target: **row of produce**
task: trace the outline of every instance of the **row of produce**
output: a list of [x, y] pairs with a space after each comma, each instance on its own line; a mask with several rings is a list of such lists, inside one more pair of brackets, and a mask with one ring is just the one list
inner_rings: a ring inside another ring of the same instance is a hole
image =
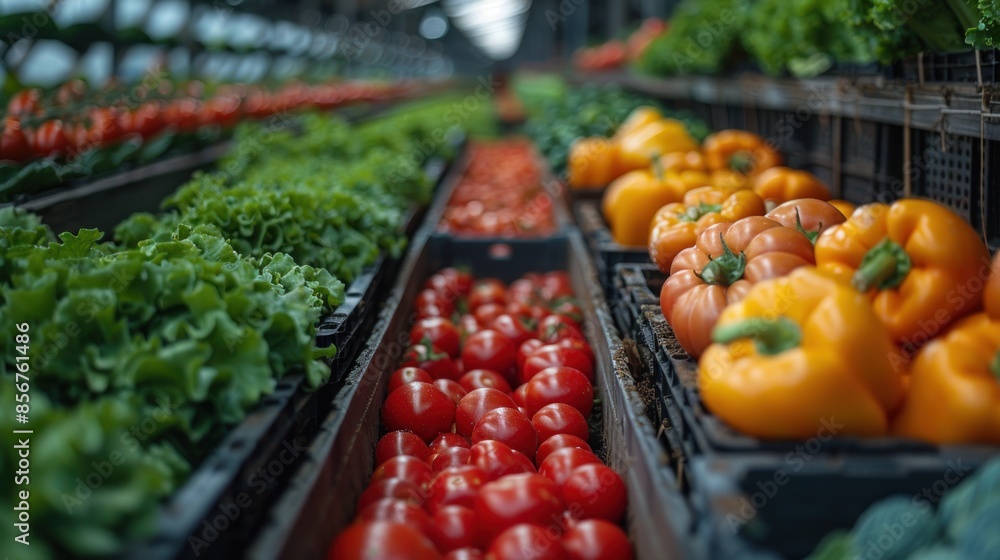
[[942, 2], [920, 3], [890, 0], [836, 0], [832, 2], [801, 0], [792, 5], [776, 0], [749, 2], [745, 0], [685, 0], [676, 5], [668, 23], [652, 20], [644, 21], [626, 41], [613, 41], [578, 52], [575, 56], [576, 67], [585, 72], [615, 69], [631, 64], [643, 72], [656, 75], [711, 74], [741, 70], [756, 67], [772, 75], [817, 76], [839, 65], [880, 63], [889, 64], [922, 52], [947, 53], [996, 48], [1000, 42], [1000, 10], [993, 0], [950, 0]]
[[[949, 326], [990, 306], [988, 286], [1000, 281], [991, 271], [989, 249], [975, 230], [947, 208], [926, 200], [910, 199], [854, 207], [847, 201], [831, 201], [830, 189], [810, 173], [781, 166], [781, 156], [764, 139], [746, 131], [713, 132], [699, 147], [678, 122], [663, 118], [652, 108], [637, 108], [611, 138], [581, 139], [570, 152], [570, 182], [587, 184], [579, 177], [598, 170], [591, 183], [613, 177], [603, 195], [602, 210], [614, 241], [623, 246], [648, 246], [650, 259], [669, 277], [660, 291], [661, 308], [681, 347], [692, 357], [700, 358], [699, 389], [710, 410], [733, 426], [753, 436], [768, 438], [810, 437], [819, 427], [806, 418], [853, 417], [844, 434], [883, 435], [894, 417], [898, 434], [942, 443], [999, 442], [1000, 427], [960, 399], [941, 402], [941, 389], [965, 381], [952, 366], [952, 374], [934, 379], [923, 373], [932, 357], [917, 352], [934, 338], [989, 328], [991, 319], [979, 313], [949, 332]], [[839, 340], [838, 362], [793, 359], [783, 351], [809, 348], [812, 310], [828, 299], [840, 304], [825, 303], [820, 347], [830, 351]], [[756, 377], [765, 369], [790, 367], [793, 361], [798, 374], [795, 387], [786, 378], [769, 388]], [[646, 152], [663, 154], [640, 170], [629, 144], [636, 137], [646, 140]], [[836, 399], [828, 388], [848, 371], [860, 382]], [[979, 367], [984, 382], [992, 382], [987, 366], [996, 357], [990, 353]], [[980, 428], [956, 420], [981, 417]], [[937, 395], [933, 414], [927, 410], [928, 395]], [[794, 321], [766, 317], [777, 314], [795, 317]], [[591, 149], [591, 143], [603, 143], [604, 149]]]
[[[453, 127], [440, 127], [451, 98], [434, 102], [410, 105], [368, 122], [352, 125], [329, 115], [307, 114], [296, 117], [296, 127], [275, 131], [258, 122], [240, 125], [233, 148], [213, 172], [197, 175], [165, 203], [161, 215], [137, 214], [119, 225], [111, 236], [89, 229], [55, 235], [34, 216], [12, 207], [2, 209], [0, 323], [13, 334], [18, 325], [23, 336], [5, 338], [1, 348], [11, 380], [3, 385], [4, 402], [14, 402], [16, 386], [28, 422], [16, 425], [13, 413], [2, 420], [8, 429], [33, 428], [30, 497], [31, 544], [21, 558], [105, 557], [149, 536], [158, 528], [161, 502], [179, 489], [221, 439], [285, 378], [301, 377], [304, 388], [317, 389], [331, 375], [327, 361], [338, 349], [317, 347], [317, 324], [345, 299], [345, 286], [381, 254], [399, 257], [408, 242], [400, 227], [410, 211], [429, 200], [433, 186], [424, 173], [424, 162], [433, 157], [454, 157]], [[4, 512], [4, 542], [14, 542], [18, 512]], [[13, 473], [19, 461], [16, 450], [8, 447], [0, 460]], [[17, 487], [7, 485], [8, 501], [15, 503]], [[463, 124], [475, 128], [477, 116]]]
[[46, 92], [37, 88], [22, 89], [9, 100], [0, 132], [0, 191], [5, 201], [20, 193], [35, 193], [73, 178], [90, 177], [97, 173], [116, 170], [128, 162], [149, 162], [169, 150], [186, 150], [218, 140], [241, 121], [248, 119], [271, 119], [275, 127], [286, 126], [295, 113], [307, 110], [326, 110], [361, 102], [376, 102], [399, 97], [413, 92], [413, 85], [370, 82], [286, 83], [270, 88], [256, 85], [232, 84], [207, 85], [198, 81], [175, 83], [166, 77], [153, 74], [138, 84], [109, 83], [97, 89], [76, 78]]
[[474, 280], [470, 273], [448, 267], [429, 277], [415, 303], [418, 318], [409, 332], [412, 345], [390, 377], [380, 416], [385, 432], [375, 447], [375, 471], [357, 502], [355, 521], [334, 540], [328, 557], [343, 560], [367, 558], [456, 559], [632, 559], [632, 546], [620, 525], [626, 510], [626, 487], [617, 473], [602, 462], [588, 442], [594, 417], [594, 354], [581, 329], [582, 316], [575, 302], [567, 273], [528, 274], [507, 286], [495, 279]]

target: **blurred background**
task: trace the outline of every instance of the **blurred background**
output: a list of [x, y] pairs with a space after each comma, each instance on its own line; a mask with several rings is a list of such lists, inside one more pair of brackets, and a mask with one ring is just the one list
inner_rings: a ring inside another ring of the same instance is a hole
[[23, 85], [52, 86], [78, 76], [93, 84], [115, 77], [126, 82], [135, 81], [151, 68], [162, 68], [175, 78], [247, 82], [301, 76], [334, 74], [351, 77], [446, 77], [541, 63], [572, 52], [595, 38], [621, 36], [627, 23], [649, 16], [666, 17], [675, 2], [579, 0], [0, 0], [0, 77], [6, 95]]

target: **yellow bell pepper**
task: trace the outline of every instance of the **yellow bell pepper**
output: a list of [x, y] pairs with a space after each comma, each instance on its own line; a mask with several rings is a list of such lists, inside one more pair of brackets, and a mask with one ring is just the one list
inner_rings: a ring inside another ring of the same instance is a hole
[[756, 176], [765, 170], [782, 164], [782, 159], [779, 153], [763, 138], [751, 132], [740, 130], [723, 130], [710, 135], [705, 139], [702, 148], [707, 166], [711, 170], [731, 170], [748, 177]]
[[708, 168], [703, 155], [699, 150], [692, 150], [687, 152], [673, 152], [662, 155], [659, 160], [661, 166], [666, 173], [675, 172], [691, 171], [708, 172]]
[[985, 313], [979, 313], [962, 320], [945, 335], [932, 341], [920, 350], [912, 364], [910, 386], [904, 405], [893, 424], [893, 433], [903, 437], [917, 438], [938, 444], [961, 444], [966, 443], [1000, 444], [1000, 320], [992, 319]]
[[982, 308], [983, 268], [989, 265], [989, 252], [976, 231], [948, 208], [927, 200], [903, 199], [889, 206], [877, 203], [859, 207], [847, 221], [826, 230], [816, 241], [816, 262], [820, 269], [852, 285], [872, 299], [875, 311], [881, 322], [886, 325], [894, 341], [910, 353], [944, 330], [952, 322]]
[[769, 439], [805, 439], [826, 433], [834, 435], [880, 436], [888, 431], [890, 414], [901, 404], [904, 392], [903, 375], [891, 367], [888, 356], [892, 348], [891, 338], [876, 317], [866, 296], [810, 267], [802, 267], [783, 277], [754, 284], [742, 300], [725, 308], [712, 332], [714, 343], [700, 356], [698, 384], [702, 400], [713, 413], [733, 427], [752, 436]]
[[663, 119], [648, 123], [617, 138], [619, 171], [624, 172], [639, 169], [648, 168], [654, 160], [664, 154], [677, 151], [689, 151], [697, 148], [698, 144], [690, 135], [682, 122], [672, 119]]
[[786, 167], [773, 167], [764, 171], [753, 180], [753, 189], [766, 201], [772, 201], [778, 205], [792, 200], [807, 198], [817, 199], [825, 201], [831, 198], [829, 190], [818, 177], [806, 171], [798, 170]]
[[686, 191], [686, 186], [677, 179], [664, 176], [660, 169], [646, 169], [629, 172], [612, 182], [606, 191], [602, 200], [602, 210], [615, 242], [625, 246], [643, 246], [647, 244], [652, 219], [657, 210], [667, 204], [680, 200]]
[[858, 206], [846, 200], [838, 199], [830, 200], [829, 199], [828, 203], [835, 207], [843, 214], [845, 218], [849, 218], [854, 211]]
[[574, 188], [603, 188], [616, 178], [617, 162], [617, 146], [607, 138], [595, 137], [577, 139], [570, 148], [567, 165], [569, 185]]
[[662, 113], [656, 108], [649, 106], [640, 106], [631, 112], [617, 129], [613, 137], [614, 140], [617, 141], [641, 128], [646, 125], [664, 119]]

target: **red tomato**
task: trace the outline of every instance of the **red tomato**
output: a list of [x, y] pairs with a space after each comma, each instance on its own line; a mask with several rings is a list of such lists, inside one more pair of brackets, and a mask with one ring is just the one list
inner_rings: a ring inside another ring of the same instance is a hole
[[385, 498], [392, 498], [410, 503], [418, 507], [422, 507], [424, 502], [423, 494], [419, 488], [410, 481], [399, 478], [390, 478], [381, 480], [367, 487], [361, 495], [358, 502], [356, 511], [361, 512], [369, 505]]
[[450, 467], [439, 472], [431, 482], [429, 487], [425, 506], [428, 511], [434, 512], [441, 507], [451, 505], [457, 505], [467, 507], [474, 507], [475, 499], [483, 485], [489, 481], [488, 474], [482, 469], [476, 466], [466, 465], [457, 467]]
[[57, 105], [65, 105], [77, 102], [83, 99], [86, 94], [87, 86], [83, 80], [79, 79], [71, 79], [60, 86], [56, 93], [55, 97]]
[[513, 303], [526, 304], [530, 305], [540, 298], [538, 287], [531, 279], [525, 278], [521, 278], [511, 283], [507, 290], [507, 301]]
[[549, 301], [553, 301], [559, 298], [573, 296], [573, 291], [571, 282], [568, 273], [563, 271], [549, 272], [542, 277], [539, 291], [544, 298]]
[[55, 120], [49, 120], [40, 125], [35, 131], [32, 138], [32, 147], [34, 154], [38, 157], [47, 157], [59, 153], [66, 153], [70, 145], [70, 135], [68, 127], [61, 121]]
[[510, 395], [515, 403], [519, 409], [526, 409], [526, 398], [527, 384], [520, 384]]
[[460, 332], [451, 321], [442, 317], [430, 317], [417, 320], [410, 332], [410, 344], [421, 344], [434, 346], [446, 353], [452, 358], [457, 358], [460, 350]]
[[518, 347], [524, 342], [533, 338], [533, 331], [530, 329], [525, 321], [515, 316], [507, 314], [501, 314], [494, 318], [490, 327], [507, 337]]
[[497, 331], [490, 329], [485, 329], [467, 337], [462, 353], [462, 360], [467, 370], [480, 369], [487, 369], [498, 372], [510, 381], [514, 378], [516, 371], [516, 353], [517, 347], [506, 337]]
[[455, 424], [457, 433], [467, 438], [471, 436], [474, 428], [479, 421], [488, 411], [498, 408], [516, 409], [516, 404], [508, 395], [496, 389], [483, 388], [470, 391], [460, 402], [455, 413]]
[[541, 340], [534, 338], [524, 341], [519, 347], [517, 357], [517, 366], [519, 370], [523, 369], [526, 359], [536, 350], [545, 345]]
[[487, 303], [475, 308], [473, 315], [479, 325], [491, 325], [497, 317], [501, 316], [504, 312], [504, 306], [499, 304]]
[[576, 436], [565, 434], [560, 434], [549, 437], [540, 444], [536, 453], [535, 459], [536, 465], [540, 465], [551, 453], [557, 450], [565, 448], [579, 448], [587, 451], [592, 452], [592, 449], [586, 441]]
[[384, 425], [388, 431], [410, 430], [426, 442], [431, 441], [441, 433], [450, 432], [455, 418], [455, 404], [451, 399], [431, 384], [420, 382], [414, 382], [403, 386], [390, 393], [383, 406], [381, 417]]
[[558, 345], [563, 347], [576, 349], [581, 351], [588, 357], [591, 364], [595, 364], [595, 357], [592, 349], [585, 339], [568, 337], [563, 339], [556, 343]]
[[408, 383], [419, 382], [431, 383], [435, 380], [425, 371], [416, 367], [404, 367], [398, 369], [391, 374], [388, 384], [388, 392], [391, 393], [396, 389]]
[[161, 105], [157, 102], [153, 101], [148, 101], [141, 104], [134, 109], [122, 112], [119, 118], [119, 124], [120, 128], [124, 134], [137, 134], [146, 140], [162, 130], [164, 124]]
[[477, 332], [482, 329], [474, 316], [469, 314], [464, 314], [459, 319], [459, 330], [462, 337], [466, 338], [470, 335]]
[[575, 369], [584, 374], [591, 384], [594, 379], [593, 366], [588, 355], [580, 350], [565, 347], [558, 344], [548, 344], [534, 351], [526, 360], [522, 369], [521, 382], [528, 382], [534, 375], [543, 370], [553, 367], [567, 367]]
[[439, 293], [432, 289], [424, 289], [417, 294], [415, 302], [415, 307], [419, 308], [429, 306], [433, 306], [441, 309], [444, 317], [450, 316], [454, 311], [454, 300], [447, 300]]
[[201, 126], [200, 115], [202, 111], [201, 102], [196, 99], [188, 97], [185, 97], [169, 101], [164, 108], [163, 118], [166, 125], [174, 127], [179, 131], [184, 132], [194, 132]]
[[455, 404], [457, 406], [461, 399], [468, 392], [455, 381], [450, 379], [436, 379], [432, 384], [452, 400]]
[[487, 560], [523, 560], [529, 558], [533, 560], [566, 560], [567, 557], [560, 541], [561, 532], [550, 527], [546, 528], [539, 525], [523, 523], [510, 527], [498, 535], [488, 549]]
[[428, 448], [424, 441], [414, 434], [406, 431], [394, 431], [387, 434], [380, 439], [376, 446], [376, 467], [381, 465], [393, 457], [403, 455], [413, 456], [421, 460], [425, 460], [429, 453]]
[[416, 307], [416, 320], [433, 317], [447, 317], [451, 315], [451, 312], [444, 306], [437, 304], [427, 304]]
[[235, 125], [239, 121], [240, 113], [241, 100], [238, 96], [229, 94], [220, 94], [206, 101], [202, 107], [202, 122], [205, 124], [215, 124], [224, 127], [230, 127]]
[[77, 144], [76, 148], [78, 152], [83, 152], [91, 148], [106, 146], [116, 142], [122, 138], [122, 131], [119, 125], [119, 115], [117, 110], [113, 108], [94, 108], [89, 115], [89, 126], [79, 128], [80, 132], [77, 137]]
[[486, 473], [488, 481], [496, 480], [507, 475], [536, 472], [535, 467], [527, 457], [522, 453], [515, 451], [502, 442], [489, 440], [480, 442], [472, 446], [469, 460], [469, 464], [478, 467]]
[[565, 299], [552, 306], [551, 310], [554, 316], [561, 316], [571, 321], [577, 325], [582, 323], [584, 318], [582, 309], [571, 299]]
[[458, 434], [457, 433], [443, 433], [433, 440], [429, 446], [429, 454], [434, 455], [439, 454], [452, 447], [462, 447], [469, 448], [470, 444], [465, 437]]
[[537, 337], [547, 344], [554, 344], [566, 338], [576, 338], [586, 340], [578, 325], [566, 317], [561, 315], [549, 315], [540, 321], [536, 330]]
[[440, 552], [444, 552], [475, 546], [476, 522], [475, 512], [471, 508], [453, 505], [438, 508], [433, 515], [432, 520], [435, 530], [432, 539]]
[[620, 476], [611, 468], [601, 464], [585, 464], [572, 470], [562, 485], [562, 492], [569, 512], [576, 520], [601, 519], [616, 523], [620, 522], [625, 514], [627, 502], [627, 489]]
[[375, 557], [381, 560], [440, 560], [440, 556], [432, 541], [417, 529], [404, 523], [380, 521], [365, 523], [356, 523], [347, 528], [333, 543], [328, 554], [328, 560], [370, 560]]
[[532, 422], [538, 436], [538, 441], [543, 442], [555, 435], [562, 434], [572, 435], [586, 441], [589, 437], [589, 427], [586, 419], [576, 408], [564, 403], [553, 403], [543, 407], [533, 415]]
[[472, 289], [474, 281], [473, 276], [467, 271], [449, 267], [441, 270], [426, 282], [424, 286], [434, 289], [444, 296], [454, 301], [460, 297], [469, 295]]
[[560, 402], [568, 404], [576, 408], [588, 418], [593, 406], [593, 388], [586, 376], [578, 370], [568, 367], [551, 367], [538, 373], [528, 382], [525, 392], [526, 407], [532, 415], [546, 405]]
[[388, 459], [376, 468], [369, 482], [369, 486], [381, 480], [393, 478], [399, 478], [410, 482], [419, 488], [423, 488], [433, 479], [433, 473], [430, 467], [424, 460], [408, 455], [398, 455]]
[[547, 527], [551, 525], [559, 526], [563, 509], [563, 504], [560, 498], [558, 485], [543, 476], [535, 474], [514, 474], [489, 483], [483, 486], [476, 499], [475, 509], [480, 531], [479, 540], [480, 544], [488, 544], [499, 534], [508, 528], [521, 523], [532, 523]]
[[508, 394], [512, 389], [504, 377], [493, 371], [482, 369], [477, 369], [466, 372], [457, 382], [467, 391], [471, 391], [481, 388], [493, 388]]
[[462, 375], [449, 355], [433, 345], [429, 347], [423, 344], [416, 344], [409, 347], [403, 357], [402, 367], [417, 367], [427, 372], [434, 379], [449, 379], [456, 380]]
[[506, 299], [506, 289], [503, 283], [495, 279], [480, 279], [473, 285], [468, 302], [470, 309], [474, 310], [484, 304], [504, 304]]
[[32, 154], [32, 148], [27, 137], [22, 129], [19, 121], [14, 118], [7, 118], [4, 122], [4, 126], [2, 134], [0, 134], [0, 160], [5, 160], [17, 162], [21, 162], [30, 158]]
[[[504, 306], [505, 313], [523, 319], [535, 319], [535, 307], [525, 302], [511, 301]], [[508, 292], [508, 298], [510, 293]]]
[[485, 558], [480, 550], [476, 548], [464, 548], [462, 549], [454, 550], [446, 555], [443, 560], [483, 560]]
[[550, 479], [561, 488], [574, 469], [582, 465], [593, 463], [601, 464], [600, 459], [590, 451], [574, 447], [568, 447], [551, 452], [539, 466], [538, 473]]
[[41, 112], [41, 104], [42, 94], [41, 90], [34, 88], [22, 90], [15, 94], [8, 103], [7, 110], [8, 115], [12, 116], [33, 115]]
[[422, 534], [430, 538], [434, 533], [434, 526], [427, 512], [421, 508], [405, 501], [388, 498], [371, 503], [357, 515], [356, 522], [365, 522], [384, 521], [404, 523], [417, 529]]
[[467, 465], [471, 454], [470, 448], [462, 446], [454, 446], [446, 449], [436, 454], [430, 464], [433, 472], [437, 473], [447, 468], [462, 466]]
[[484, 414], [475, 427], [472, 433], [472, 440], [473, 444], [483, 441], [492, 440], [499, 441], [522, 453], [530, 459], [534, 457], [537, 446], [537, 436], [531, 421], [521, 412], [513, 408], [496, 408]]
[[633, 548], [626, 534], [617, 526], [604, 520], [588, 520], [583, 521], [568, 529], [564, 534], [561, 542], [570, 560], [632, 560], [634, 555]]

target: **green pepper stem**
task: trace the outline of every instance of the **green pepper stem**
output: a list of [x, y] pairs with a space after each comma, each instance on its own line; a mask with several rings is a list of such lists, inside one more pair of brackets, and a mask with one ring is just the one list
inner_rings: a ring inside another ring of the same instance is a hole
[[882, 290], [893, 288], [901, 284], [910, 270], [912, 265], [910, 258], [903, 247], [889, 238], [885, 238], [865, 255], [860, 265], [852, 279], [852, 285], [861, 292], [866, 292], [872, 289]]
[[745, 253], [741, 251], [738, 255], [734, 254], [725, 241], [721, 232], [719, 236], [724, 251], [722, 255], [705, 265], [700, 274], [696, 273], [697, 277], [708, 284], [728, 286], [742, 278], [746, 267], [746, 258]]
[[765, 355], [774, 355], [799, 346], [802, 338], [801, 328], [792, 320], [785, 317], [779, 317], [775, 319], [767, 319], [760, 317], [755, 317], [724, 325], [718, 325], [713, 329], [712, 338], [714, 342], [725, 344], [741, 339], [752, 338], [759, 353]]
[[652, 164], [653, 172], [655, 179], [659, 182], [663, 182], [664, 178], [664, 171], [661, 163], [659, 157], [661, 156], [655, 152], [651, 154], [652, 160]]
[[731, 156], [729, 163], [729, 167], [733, 170], [744, 175], [748, 174], [754, 169], [755, 161], [751, 153], [746, 151], [740, 151]]
[[688, 206], [680, 217], [680, 220], [684, 221], [697, 222], [703, 215], [714, 212], [721, 212], [722, 208], [722, 204], [710, 204], [702, 202], [695, 206]]
[[990, 370], [995, 377], [1000, 381], [1000, 350], [995, 355], [990, 365]]

